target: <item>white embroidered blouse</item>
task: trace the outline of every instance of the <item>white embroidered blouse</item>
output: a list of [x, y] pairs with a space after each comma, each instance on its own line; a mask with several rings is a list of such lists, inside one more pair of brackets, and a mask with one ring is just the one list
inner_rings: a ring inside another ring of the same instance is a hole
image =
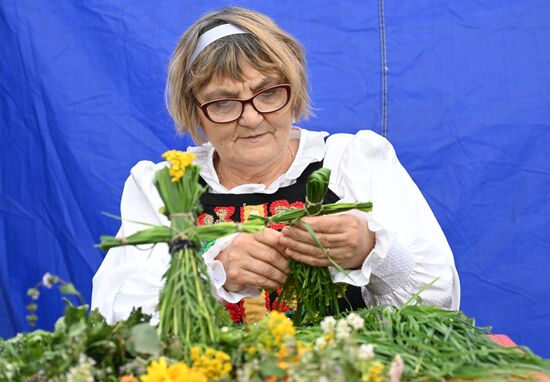
[[[460, 301], [460, 285], [451, 250], [443, 233], [424, 197], [397, 158], [394, 149], [386, 139], [371, 131], [361, 131], [356, 134], [333, 134], [326, 139], [327, 133], [310, 131], [294, 127], [290, 139], [299, 139], [299, 147], [294, 160], [288, 171], [270, 185], [256, 184], [241, 185], [229, 190], [220, 184], [213, 163], [214, 148], [209, 144], [189, 148], [197, 157], [195, 162], [201, 167], [201, 175], [213, 193], [259, 193], [272, 194], [280, 188], [293, 184], [310, 163], [323, 160], [323, 166], [331, 169], [330, 189], [343, 201], [373, 201], [373, 212], [349, 211], [366, 220], [371, 231], [375, 232], [376, 244], [360, 269], [347, 271], [350, 278], [332, 268], [331, 272], [334, 282], [345, 282], [362, 287], [362, 294], [367, 305], [387, 304], [402, 305], [415, 293], [438, 277], [433, 286], [422, 293], [423, 303], [458, 310]], [[127, 317], [134, 307], [142, 307], [144, 312], [153, 315], [153, 324], [159, 320], [155, 310], [162, 285], [162, 276], [169, 265], [170, 257], [166, 243], [154, 246], [122, 247], [110, 249], [93, 279], [92, 309], [98, 308], [110, 324]], [[121, 202], [122, 225], [117, 235], [127, 236], [144, 228], [139, 222], [169, 225], [167, 218], [158, 212], [163, 203], [153, 183], [155, 172], [167, 164], [141, 161], [133, 167], [124, 187]], [[215, 257], [235, 238], [235, 234], [217, 240], [203, 256], [212, 280], [212, 287], [219, 300], [234, 303], [245, 297], [258, 295], [259, 291], [257, 287], [248, 287], [238, 293], [229, 292], [223, 288], [226, 278], [224, 267]]]

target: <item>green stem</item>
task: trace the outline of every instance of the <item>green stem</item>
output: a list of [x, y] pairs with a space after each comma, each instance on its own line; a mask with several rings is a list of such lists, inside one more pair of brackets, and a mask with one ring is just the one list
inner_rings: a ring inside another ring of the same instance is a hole
[[214, 331], [211, 320], [212, 319], [205, 304], [205, 301], [202, 294], [202, 290], [199, 284], [199, 279], [200, 275], [197, 272], [197, 268], [195, 262], [195, 258], [194, 253], [190, 252], [186, 254], [191, 257], [191, 261], [193, 269], [193, 274], [197, 276], [194, 278], [196, 291], [199, 302], [199, 307], [200, 307], [208, 326], [208, 334], [212, 343], [215, 339]]

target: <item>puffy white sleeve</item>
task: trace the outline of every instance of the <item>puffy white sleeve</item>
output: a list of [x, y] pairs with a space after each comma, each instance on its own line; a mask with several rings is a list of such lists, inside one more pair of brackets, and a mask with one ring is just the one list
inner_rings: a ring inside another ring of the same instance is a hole
[[366, 220], [370, 230], [375, 233], [375, 246], [359, 270], [349, 270], [347, 276], [331, 268], [332, 275], [335, 282], [345, 282], [362, 287], [363, 296], [367, 305], [389, 304], [398, 306], [402, 305], [414, 294], [436, 279], [435, 283], [421, 294], [424, 303], [450, 309], [458, 309], [460, 302], [460, 286], [451, 249], [432, 211], [416, 185], [399, 161], [391, 144], [384, 138], [371, 131], [360, 131], [356, 135], [336, 134], [328, 138], [324, 165], [332, 170], [330, 188], [340, 196], [342, 201], [373, 201], [373, 211], [368, 214], [353, 210], [354, 214]]
[[[168, 266], [170, 259], [167, 244], [127, 246], [110, 249], [93, 279], [92, 302], [92, 309], [97, 308], [106, 319], [109, 324], [127, 318], [133, 307], [141, 307], [145, 313], [152, 314], [154, 323], [158, 321], [158, 317], [155, 311], [158, 301], [162, 277]], [[155, 188], [153, 181], [158, 165], [147, 161], [141, 161], [132, 168], [131, 174], [125, 183], [121, 201], [121, 211], [122, 223], [116, 237], [127, 236], [148, 227], [137, 222], [159, 225], [169, 225], [168, 220], [158, 212], [163, 203]]]
[[[127, 318], [134, 307], [141, 307], [144, 313], [151, 314], [153, 324], [158, 323], [158, 314], [156, 310], [163, 282], [162, 277], [169, 265], [170, 259], [168, 245], [164, 244], [117, 247], [109, 250], [93, 279], [92, 309], [98, 309], [108, 322], [113, 323]], [[121, 211], [122, 223], [116, 237], [127, 236], [148, 227], [140, 223], [169, 226], [169, 220], [159, 212], [163, 204], [154, 184], [155, 173], [166, 164], [155, 164], [149, 161], [141, 161], [132, 168], [131, 173], [125, 184], [121, 200]], [[230, 236], [218, 240], [203, 256], [218, 300], [238, 301], [242, 296], [229, 293], [222, 287], [225, 282], [225, 274], [222, 263], [214, 258], [234, 237]]]

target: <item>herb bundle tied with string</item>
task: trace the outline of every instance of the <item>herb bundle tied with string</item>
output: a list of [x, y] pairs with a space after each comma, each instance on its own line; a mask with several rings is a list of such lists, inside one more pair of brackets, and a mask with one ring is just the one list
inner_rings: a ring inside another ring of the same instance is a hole
[[201, 211], [200, 198], [205, 189], [199, 184], [199, 167], [193, 164], [194, 154], [171, 150], [162, 155], [170, 164], [155, 173], [155, 185], [164, 203], [161, 211], [170, 221], [170, 227], [162, 226], [152, 226], [127, 237], [102, 236], [98, 247], [104, 250], [125, 245], [168, 243], [170, 249], [171, 259], [169, 266], [163, 277], [164, 285], [161, 291], [158, 308], [159, 318], [158, 331], [162, 338], [180, 343], [187, 358], [193, 344], [215, 344], [219, 338], [220, 317], [224, 314], [222, 306], [217, 304], [211, 290], [211, 282], [204, 262], [200, 254], [201, 242], [211, 240], [237, 232], [256, 232], [264, 228], [263, 224], [246, 223], [242, 224], [226, 223], [207, 226], [196, 226], [196, 218]]
[[[330, 272], [329, 267], [316, 267], [303, 263], [297, 262], [291, 259], [290, 264], [291, 271], [287, 280], [283, 286], [279, 301], [288, 305], [296, 306], [293, 322], [297, 326], [304, 324], [315, 324], [321, 321], [326, 315], [339, 313], [339, 298], [345, 298], [347, 283], [333, 283]], [[372, 202], [322, 204], [328, 190], [331, 171], [327, 168], [322, 168], [312, 173], [307, 179], [305, 209], [294, 209], [280, 213], [269, 218], [254, 216], [250, 218], [249, 222], [262, 221], [266, 224], [276, 223], [281, 224], [302, 226], [311, 236], [316, 244], [334, 268], [346, 274], [345, 270], [333, 260], [309, 224], [301, 219], [307, 216], [317, 216], [338, 213], [355, 209], [365, 212], [372, 211]]]

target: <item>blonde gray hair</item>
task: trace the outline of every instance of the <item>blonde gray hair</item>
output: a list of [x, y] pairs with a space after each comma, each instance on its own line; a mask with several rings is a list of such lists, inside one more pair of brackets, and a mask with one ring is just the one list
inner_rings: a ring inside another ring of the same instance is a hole
[[[189, 132], [196, 143], [204, 142], [206, 137], [200, 126], [198, 113], [200, 112], [194, 92], [216, 79], [227, 78], [237, 81], [243, 81], [242, 65], [246, 64], [263, 73], [278, 73], [286, 83], [291, 85], [291, 106], [294, 120], [306, 119], [311, 113], [305, 69], [305, 56], [303, 48], [296, 39], [281, 29], [272, 19], [255, 11], [234, 7], [230, 7], [206, 14], [193, 24], [180, 39], [170, 60], [166, 90], [166, 103], [170, 114], [175, 122], [177, 131], [181, 134]], [[189, 64], [192, 55], [200, 36], [207, 31], [219, 25], [230, 23], [250, 33], [230, 35], [215, 41], [209, 45]]]

